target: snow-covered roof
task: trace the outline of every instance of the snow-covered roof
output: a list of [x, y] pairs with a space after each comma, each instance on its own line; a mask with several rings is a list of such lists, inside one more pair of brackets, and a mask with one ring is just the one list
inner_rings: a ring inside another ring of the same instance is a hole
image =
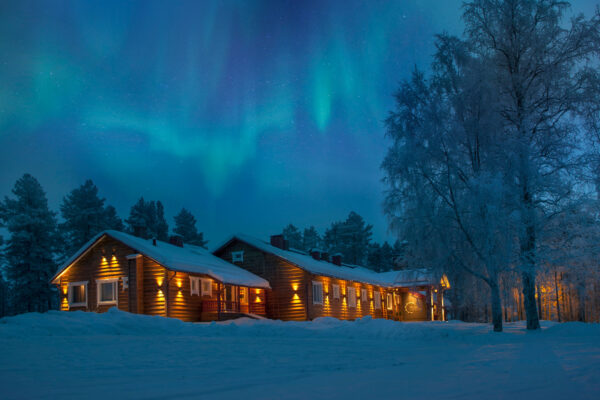
[[[432, 284], [438, 283], [432, 279], [426, 280], [423, 278], [427, 277], [427, 270], [417, 270], [395, 271], [379, 273], [361, 266], [346, 264], [339, 266], [330, 262], [322, 260], [316, 260], [308, 254], [297, 250], [284, 250], [274, 246], [262, 240], [243, 234], [236, 234], [223, 245], [218, 248], [215, 252], [222, 248], [228, 243], [235, 239], [239, 240], [259, 249], [264, 252], [273, 254], [313, 274], [332, 277], [347, 280], [363, 283], [387, 287], [414, 286]], [[410, 274], [403, 274], [404, 272], [420, 271], [414, 274], [415, 281], [410, 281]]]
[[97, 241], [106, 235], [115, 239], [134, 249], [135, 251], [148, 257], [170, 270], [184, 272], [204, 274], [224, 283], [244, 286], [266, 288], [270, 287], [268, 281], [248, 271], [215, 256], [206, 249], [196, 246], [185, 244], [181, 247], [165, 242], [156, 240], [156, 247], [152, 241], [136, 237], [126, 233], [112, 230], [108, 230], [100, 233], [89, 241], [60, 267], [54, 279], [67, 268]]

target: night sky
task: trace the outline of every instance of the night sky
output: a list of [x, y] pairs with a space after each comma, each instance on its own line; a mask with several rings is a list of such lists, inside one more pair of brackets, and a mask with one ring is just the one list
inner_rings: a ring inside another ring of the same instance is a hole
[[[416, 64], [426, 68], [433, 52], [433, 34], [444, 31], [460, 35], [460, 1], [437, 0], [359, 1], [172, 1], [3, 1], [0, 7], [0, 195], [8, 194], [16, 179], [27, 171], [40, 180], [55, 211], [66, 193], [90, 178], [124, 219], [139, 196], [165, 203], [169, 225], [173, 225], [172, 216], [183, 207], [192, 210], [212, 247], [231, 233], [243, 232], [265, 238], [291, 221], [301, 227], [314, 225], [320, 230], [354, 210], [374, 225], [375, 240], [392, 239], [382, 212], [383, 187], [379, 167], [386, 150], [383, 121], [393, 102], [392, 95], [401, 79], [407, 77]], [[573, 2], [575, 10], [591, 14], [596, 0]]]

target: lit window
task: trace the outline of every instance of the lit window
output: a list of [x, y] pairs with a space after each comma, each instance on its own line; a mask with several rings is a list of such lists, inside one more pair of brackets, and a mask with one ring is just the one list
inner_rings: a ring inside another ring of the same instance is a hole
[[374, 303], [375, 309], [381, 309], [381, 296], [380, 292], [376, 291], [374, 293]]
[[336, 284], [333, 284], [332, 286], [333, 294], [333, 298], [335, 299], [339, 299], [340, 297], [340, 286]]
[[103, 279], [101, 280], [96, 280], [97, 284], [98, 304], [101, 305], [113, 304], [117, 304], [117, 297], [118, 279]]
[[190, 276], [190, 295], [199, 295], [199, 284], [200, 278]]
[[350, 307], [356, 307], [356, 288], [352, 287], [348, 287], [347, 289], [348, 305]]
[[320, 282], [313, 281], [312, 284], [313, 304], [323, 304], [323, 284]]
[[234, 251], [236, 252], [232, 252], [232, 262], [243, 262], [243, 256], [244, 252], [242, 251]]
[[201, 282], [201, 292], [202, 296], [212, 296], [212, 280], [208, 279], [202, 279]]
[[386, 304], [387, 310], [393, 310], [393, 304], [392, 295], [391, 293], [387, 293], [387, 297]]
[[127, 289], [129, 288], [129, 284], [128, 277], [123, 277], [122, 280], [123, 286], [123, 290]]
[[369, 300], [368, 299], [367, 289], [361, 289], [361, 301], [365, 302]]
[[69, 283], [68, 288], [68, 298], [69, 306], [72, 307], [87, 306], [87, 281], [82, 282], [75, 282]]

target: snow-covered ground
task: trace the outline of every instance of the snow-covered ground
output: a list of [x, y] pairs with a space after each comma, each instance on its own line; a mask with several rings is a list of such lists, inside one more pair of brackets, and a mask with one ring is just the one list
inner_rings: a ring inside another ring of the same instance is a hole
[[491, 333], [488, 325], [459, 323], [398, 323], [393, 321], [364, 319], [352, 323], [327, 318], [311, 322], [292, 322], [241, 320], [224, 323], [191, 324], [172, 319], [135, 315], [112, 310], [105, 314], [52, 312], [45, 314], [28, 314], [0, 320], [0, 399], [122, 399], [212, 399], [337, 399], [390, 398], [555, 399], [600, 399], [600, 326], [596, 324], [567, 323], [561, 324], [545, 323], [542, 332], [525, 332], [522, 324], [508, 324], [504, 333]]

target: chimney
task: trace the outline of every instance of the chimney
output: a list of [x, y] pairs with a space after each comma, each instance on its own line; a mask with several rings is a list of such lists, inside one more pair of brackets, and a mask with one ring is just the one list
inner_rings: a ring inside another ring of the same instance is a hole
[[320, 260], [321, 258], [321, 251], [317, 249], [312, 249], [310, 252], [311, 257], [316, 260]]
[[152, 238], [152, 242], [153, 246], [157, 246], [157, 240], [156, 238]]
[[179, 235], [171, 235], [169, 239], [169, 243], [176, 246], [181, 247], [183, 247], [183, 237]]
[[342, 254], [338, 253], [337, 253], [332, 256], [331, 261], [334, 264], [338, 266], [341, 266], [342, 264]]
[[327, 252], [322, 252], [321, 255], [321, 260], [328, 261], [329, 261], [329, 253]]
[[286, 250], [285, 245], [286, 240], [285, 240], [283, 234], [278, 234], [280, 235], [272, 235], [270, 239], [270, 243], [271, 245], [280, 249]]

